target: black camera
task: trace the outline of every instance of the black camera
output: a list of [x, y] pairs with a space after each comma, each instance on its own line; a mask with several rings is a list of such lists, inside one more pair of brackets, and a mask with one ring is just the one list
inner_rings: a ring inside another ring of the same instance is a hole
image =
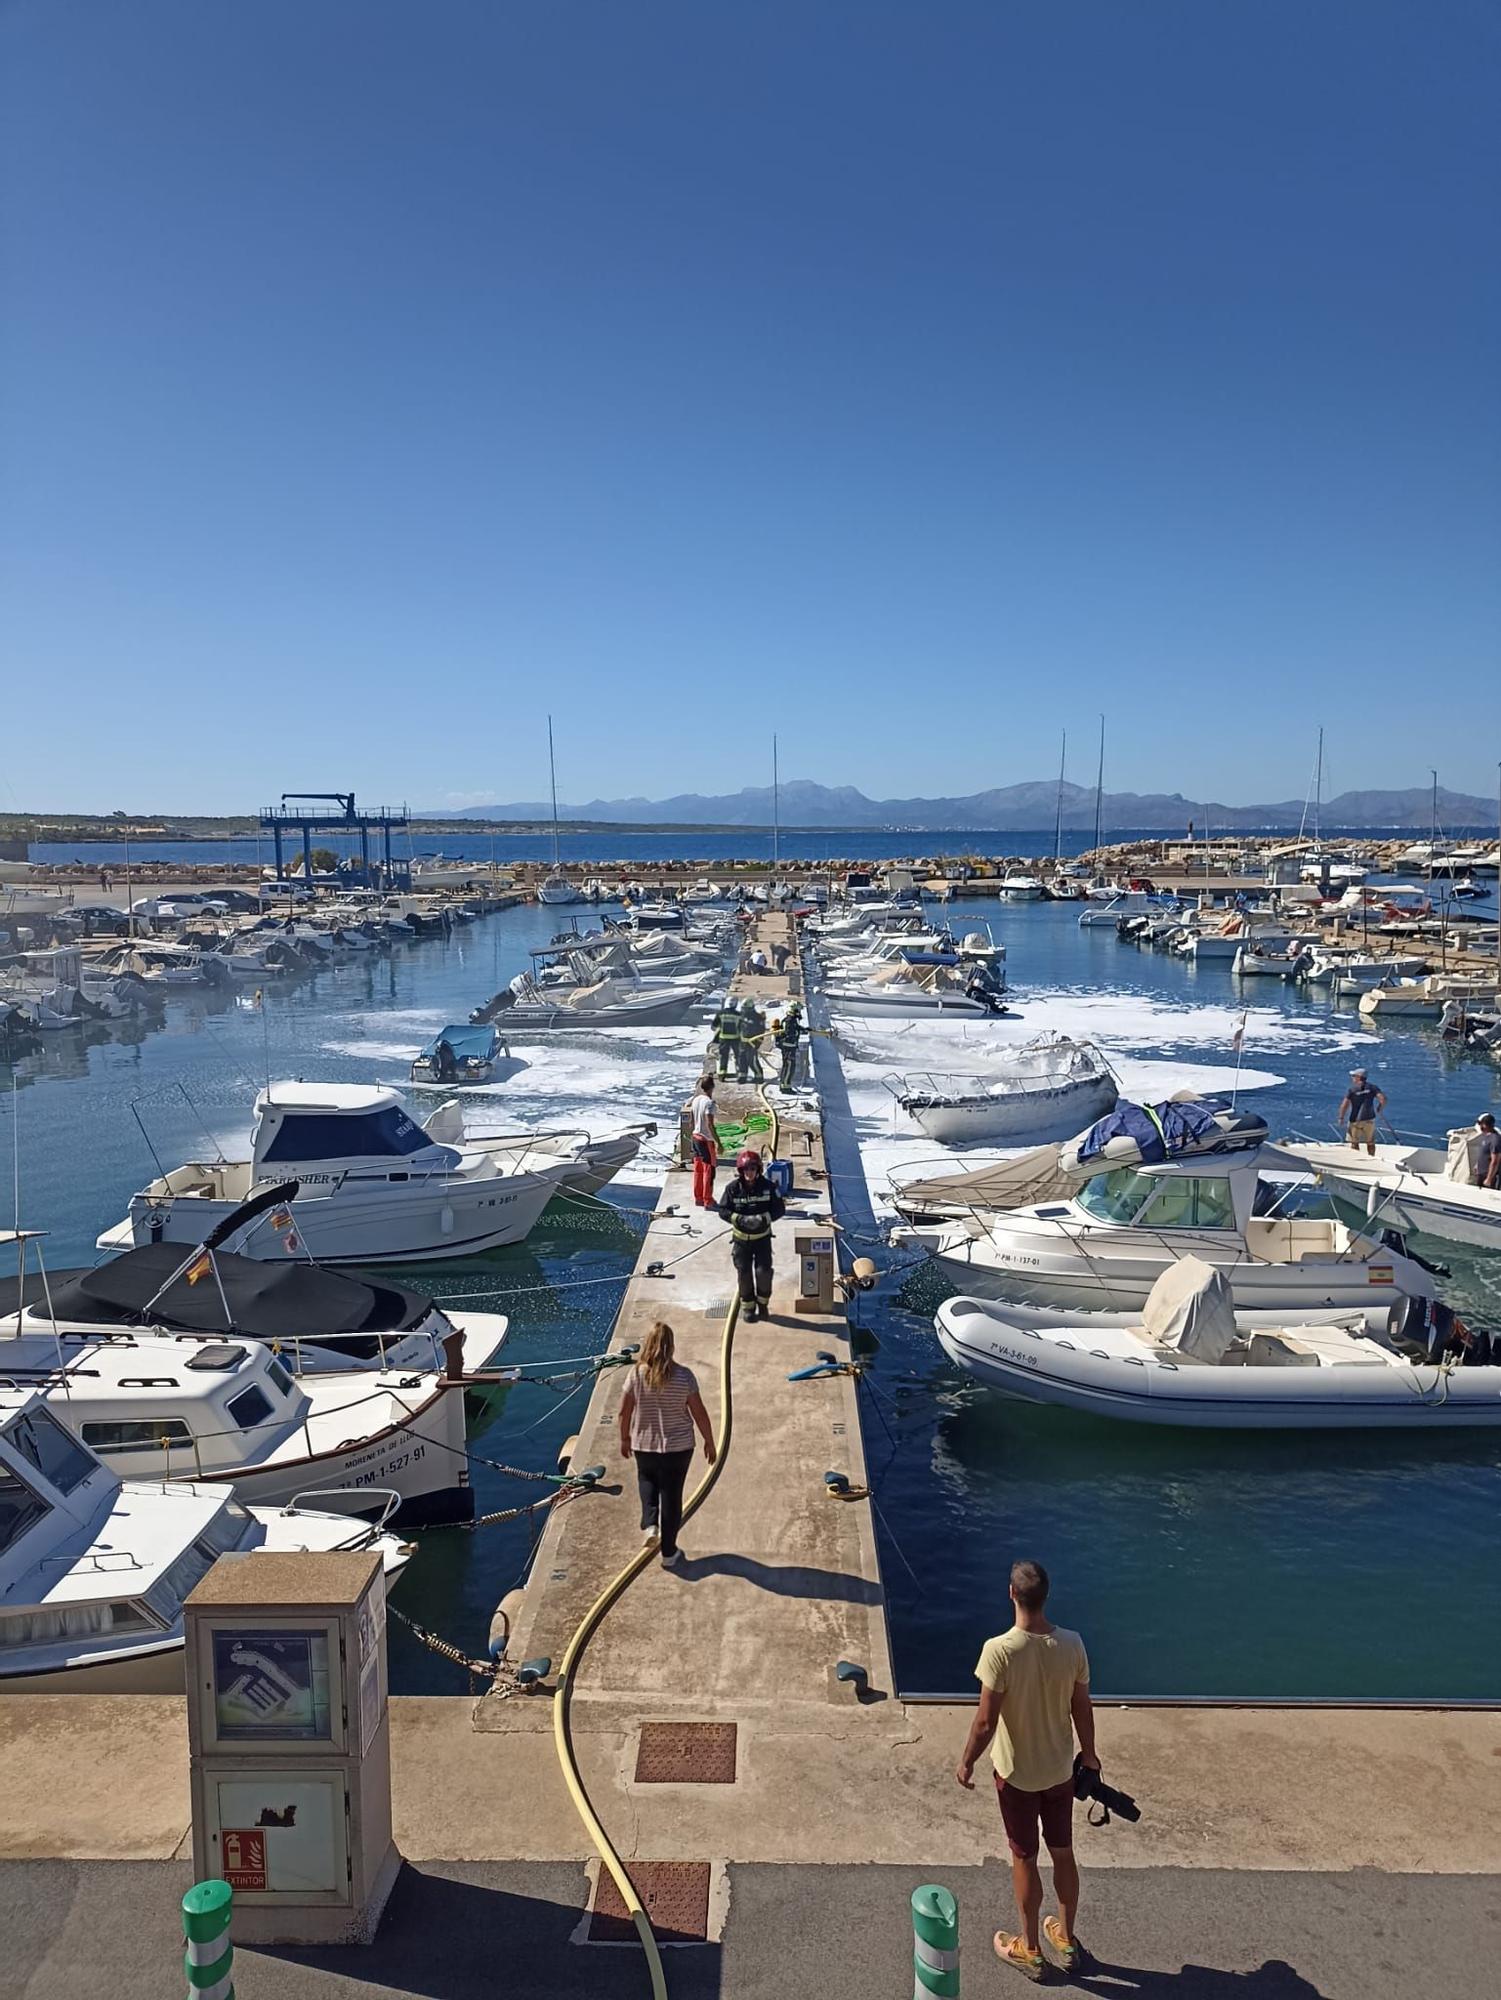
[[[1090, 1808], [1087, 1815], [1090, 1824], [1097, 1827], [1109, 1824], [1112, 1814], [1133, 1824], [1141, 1819], [1141, 1810], [1131, 1796], [1105, 1783], [1097, 1770], [1085, 1764], [1081, 1755], [1076, 1755], [1073, 1773], [1073, 1787], [1076, 1800], [1090, 1801]], [[1098, 1805], [1099, 1815], [1092, 1809]]]

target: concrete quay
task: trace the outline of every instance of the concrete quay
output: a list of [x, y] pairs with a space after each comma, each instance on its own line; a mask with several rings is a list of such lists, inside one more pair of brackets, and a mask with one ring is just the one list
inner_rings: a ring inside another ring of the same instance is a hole
[[[708, 1942], [665, 1954], [672, 2000], [782, 2000], [789, 1994], [856, 2000], [904, 1990], [911, 1960], [907, 1896], [920, 1881], [942, 1881], [959, 1895], [965, 1994], [1015, 1990], [987, 1941], [1011, 1916], [1001, 1827], [987, 1780], [961, 1791], [953, 1775], [969, 1714], [963, 1705], [903, 1704], [895, 1688], [870, 1500], [825, 1498], [826, 1470], [866, 1483], [854, 1376], [788, 1382], [821, 1351], [848, 1355], [844, 1317], [796, 1313], [794, 1236], [831, 1219], [820, 1107], [808, 1096], [776, 1101], [796, 1189], [777, 1237], [772, 1319], [737, 1329], [732, 1349], [733, 1441], [718, 1485], [684, 1530], [682, 1570], [651, 1565], [606, 1618], [577, 1672], [571, 1716], [581, 1771], [600, 1818], [626, 1861], [708, 1861], [712, 1878]], [[1143, 1806], [1139, 1826], [1076, 1827], [1085, 1886], [1080, 1932], [1094, 1954], [1075, 1982], [1084, 1991], [1153, 2000], [1473, 2000], [1494, 1992], [1501, 1712], [1109, 1707], [1097, 1715], [1105, 1773]], [[238, 1951], [234, 1978], [241, 2000], [342, 1996], [639, 1996], [648, 1990], [638, 1949], [587, 1945], [585, 1915], [600, 1866], [559, 1774], [548, 1693], [396, 1699], [391, 1704], [395, 1835], [408, 1864], [373, 1948]], [[179, 1982], [176, 1908], [191, 1875], [185, 1702], [175, 1697], [0, 1698], [0, 1994], [20, 2000], [156, 1997]], [[515, 1630], [512, 1658], [561, 1653], [596, 1593], [641, 1546], [632, 1472], [615, 1444], [621, 1371], [602, 1374], [581, 1427], [576, 1462], [605, 1464], [603, 1486], [551, 1514]], [[721, 1329], [733, 1287], [724, 1226], [693, 1205], [686, 1169], [669, 1170], [611, 1344], [629, 1345], [660, 1315], [719, 1417]], [[644, 1723], [734, 1724], [731, 1782], [642, 1782], [635, 1773]], [[977, 1623], [1004, 1625], [1007, 1548], [997, 1547], [994, 1576], [975, 1580]], [[867, 1668], [866, 1700], [833, 1678], [840, 1657]], [[729, 1119], [754, 1108], [755, 1093], [731, 1083], [720, 1093]], [[742, 976], [775, 1009], [788, 982]], [[759, 919], [763, 942], [789, 919]]]

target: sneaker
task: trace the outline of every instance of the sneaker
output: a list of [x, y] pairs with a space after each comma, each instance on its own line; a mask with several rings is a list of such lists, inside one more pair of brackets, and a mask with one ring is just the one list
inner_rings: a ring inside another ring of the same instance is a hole
[[648, 1543], [657, 1539], [659, 1531], [655, 1525], [643, 1525], [641, 1532], [643, 1541]]
[[670, 1555], [664, 1554], [661, 1558], [662, 1567], [670, 1569], [676, 1569], [684, 1562], [684, 1556], [682, 1550], [678, 1547]]

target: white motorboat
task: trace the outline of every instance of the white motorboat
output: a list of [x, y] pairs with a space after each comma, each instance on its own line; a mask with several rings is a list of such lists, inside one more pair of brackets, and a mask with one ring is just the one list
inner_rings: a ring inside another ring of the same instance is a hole
[[469, 1518], [474, 1508], [468, 1475], [462, 1378], [456, 1372], [356, 1371], [294, 1377], [263, 1342], [142, 1331], [72, 1335], [51, 1329], [14, 1335], [4, 1342], [3, 1381], [36, 1392], [63, 1424], [121, 1475], [208, 1482], [230, 1488], [241, 1501], [281, 1506], [316, 1488], [337, 1512], [380, 1510], [393, 1492], [403, 1517], [414, 1522]]
[[947, 1014], [993, 1020], [1004, 1016], [1005, 970], [996, 966], [964, 967], [953, 954], [908, 953], [903, 956], [902, 962], [861, 982], [845, 984], [831, 980], [824, 989], [828, 1006], [834, 1012], [852, 1016], [920, 1016]]
[[1059, 1126], [1074, 1130], [1103, 1116], [1115, 1104], [1119, 1090], [1107, 1062], [1097, 1047], [1062, 1036], [1044, 1035], [999, 1058], [995, 1069], [983, 1076], [922, 1073], [886, 1078], [886, 1085], [903, 1111], [936, 1143], [958, 1145], [1035, 1137]]
[[[1174, 1114], [1203, 1133], [1199, 1147], [1167, 1156], [1140, 1106], [1122, 1104], [1079, 1142], [1070, 1142], [1053, 1159], [1053, 1195], [1012, 1209], [980, 1210], [893, 1234], [925, 1249], [956, 1288], [979, 1296], [1010, 1297], [1069, 1307], [1120, 1310], [1142, 1305], [1162, 1271], [1189, 1254], [1226, 1270], [1239, 1308], [1267, 1310], [1386, 1306], [1401, 1297], [1434, 1295], [1428, 1269], [1391, 1246], [1333, 1220], [1279, 1211], [1291, 1191], [1287, 1183], [1306, 1170], [1300, 1160], [1261, 1144], [1254, 1118], [1242, 1133], [1227, 1132], [1208, 1106], [1158, 1106], [1150, 1116], [1155, 1124]], [[1030, 1155], [992, 1171], [1023, 1177]]]
[[1372, 1154], [1347, 1145], [1279, 1142], [1279, 1149], [1303, 1163], [1315, 1174], [1342, 1211], [1365, 1217], [1370, 1228], [1388, 1227], [1487, 1250], [1501, 1249], [1501, 1189], [1476, 1186], [1477, 1127], [1462, 1127], [1448, 1132], [1446, 1149], [1383, 1144]]
[[381, 1556], [388, 1584], [403, 1568], [412, 1550], [373, 1522], [315, 1508], [316, 1492], [280, 1507], [246, 1508], [218, 1485], [122, 1478], [69, 1431], [34, 1392], [0, 1386], [0, 1693], [172, 1693], [183, 1688], [183, 1601], [221, 1554], [372, 1549]]
[[[970, 1297], [951, 1298], [934, 1321], [945, 1353], [976, 1378], [1019, 1398], [1132, 1421], [1195, 1427], [1274, 1429], [1416, 1428], [1434, 1430], [1501, 1423], [1501, 1365], [1472, 1365], [1466, 1339], [1438, 1307], [1438, 1340], [1408, 1341], [1372, 1330], [1363, 1314], [1276, 1325], [1269, 1315], [1239, 1314], [1231, 1280], [1224, 1271], [1191, 1257], [1165, 1271], [1135, 1316], [1084, 1314], [1038, 1324], [1039, 1316]], [[1406, 1313], [1392, 1313], [1400, 1331]]]
[[1085, 891], [1087, 905], [1078, 918], [1079, 928], [1116, 928], [1122, 918], [1165, 913], [1174, 906], [1174, 899], [1154, 892], [1138, 890], [1100, 892], [1092, 888]]
[[1447, 1004], [1452, 1001], [1466, 1001], [1480, 1005], [1496, 1005], [1498, 986], [1495, 980], [1466, 980], [1431, 974], [1427, 976], [1412, 977], [1365, 989], [1360, 996], [1359, 1010], [1362, 1015], [1374, 1019], [1417, 1019], [1435, 1022], [1440, 1020]]
[[1424, 956], [1394, 952], [1375, 953], [1352, 947], [1315, 945], [1308, 953], [1299, 976], [1307, 984], [1332, 986], [1342, 981], [1362, 991], [1402, 978], [1415, 976], [1426, 972], [1429, 960]]
[[1044, 894], [1043, 884], [1037, 877], [1021, 873], [1007, 875], [1002, 879], [999, 892], [1002, 898], [1009, 902], [1028, 902], [1041, 900]]
[[460, 1257], [524, 1240], [561, 1184], [564, 1167], [521, 1167], [510, 1154], [439, 1142], [411, 1116], [399, 1093], [389, 1087], [280, 1081], [269, 1085], [255, 1100], [250, 1159], [189, 1163], [151, 1181], [132, 1198], [127, 1218], [96, 1240], [103, 1251], [156, 1242], [198, 1244], [254, 1195], [291, 1181], [300, 1188], [295, 1231], [288, 1216], [280, 1227], [273, 1207], [240, 1245], [248, 1256], [280, 1260], [287, 1254], [289, 1234], [321, 1263], [380, 1264]]
[[664, 931], [679, 932], [685, 927], [686, 911], [680, 903], [659, 898], [649, 898], [630, 906], [629, 919], [633, 929], [639, 932]]
[[1286, 950], [1293, 941], [1293, 934], [1285, 925], [1273, 922], [1254, 922], [1238, 916], [1230, 916], [1213, 928], [1186, 931], [1174, 947], [1180, 954], [1199, 962], [1219, 960], [1233, 963], [1247, 945], [1259, 950]]
[[1280, 950], [1267, 949], [1257, 945], [1242, 943], [1235, 953], [1232, 966], [1233, 975], [1240, 978], [1251, 977], [1270, 977], [1285, 980], [1292, 978], [1299, 962], [1297, 957], [1289, 956], [1287, 946]]
[[600, 1029], [681, 1025], [703, 1007], [714, 982], [705, 978], [650, 983], [604, 978], [592, 984], [551, 992], [524, 973], [494, 996], [472, 1018], [477, 1022], [493, 1021], [502, 1025], [509, 1036], [532, 1032], [594, 1032]]
[[252, 1226], [259, 1214], [287, 1203], [296, 1193], [295, 1183], [265, 1190], [185, 1255], [181, 1243], [143, 1244], [94, 1267], [45, 1272], [40, 1265], [0, 1281], [0, 1375], [4, 1367], [7, 1340], [28, 1333], [100, 1338], [153, 1330], [210, 1339], [249, 1338], [268, 1343], [294, 1374], [324, 1374], [352, 1370], [441, 1372], [455, 1361], [468, 1373], [485, 1367], [505, 1343], [509, 1324], [503, 1315], [466, 1310], [456, 1320], [424, 1295], [385, 1281], [374, 1285], [290, 1255], [275, 1264], [226, 1252], [221, 1245]]

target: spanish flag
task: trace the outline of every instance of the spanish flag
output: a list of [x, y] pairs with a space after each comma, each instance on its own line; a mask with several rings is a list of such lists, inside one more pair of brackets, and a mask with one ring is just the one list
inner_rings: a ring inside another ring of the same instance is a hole
[[185, 1274], [188, 1283], [193, 1286], [203, 1277], [209, 1274], [213, 1267], [211, 1254], [205, 1249], [188, 1268]]

